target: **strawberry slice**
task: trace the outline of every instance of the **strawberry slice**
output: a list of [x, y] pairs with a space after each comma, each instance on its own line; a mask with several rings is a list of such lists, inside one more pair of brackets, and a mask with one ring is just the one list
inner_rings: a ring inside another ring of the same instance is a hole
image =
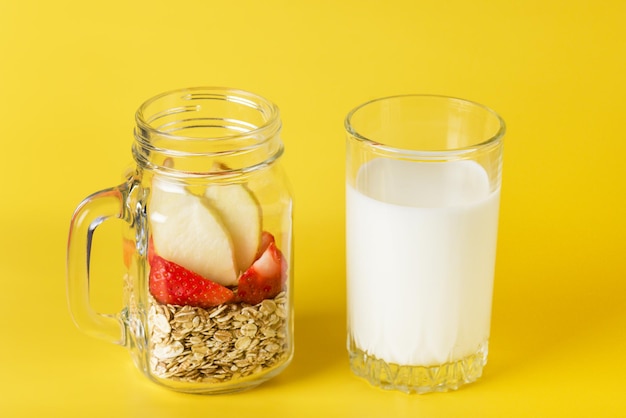
[[124, 238], [122, 239], [123, 249], [123, 260], [124, 264], [127, 269], [130, 268], [135, 251], [135, 245], [133, 241], [129, 239]]
[[153, 260], [155, 254], [153, 237], [151, 235], [148, 242], [147, 253], [147, 258], [149, 263], [151, 264]]
[[284, 287], [287, 277], [287, 264], [281, 252], [276, 246], [273, 238], [270, 234], [271, 239], [263, 252], [260, 256], [241, 276], [238, 281], [237, 295], [240, 301], [254, 305], [259, 303], [266, 299], [275, 297]]
[[275, 240], [274, 236], [270, 233], [266, 231], [263, 231], [261, 235], [261, 240], [259, 248], [255, 258], [255, 260], [259, 258], [265, 251], [269, 245], [271, 243], [275, 242]]
[[149, 279], [149, 288], [151, 293], [160, 304], [186, 305], [204, 308], [208, 308], [232, 301], [235, 294], [229, 289], [219, 284], [205, 278], [177, 264], [167, 260], [155, 254], [149, 257], [151, 265]]

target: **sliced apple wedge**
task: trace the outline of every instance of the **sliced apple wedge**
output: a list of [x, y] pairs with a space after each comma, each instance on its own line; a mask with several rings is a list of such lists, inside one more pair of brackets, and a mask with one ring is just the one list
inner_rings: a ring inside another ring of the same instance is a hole
[[149, 207], [149, 216], [155, 252], [164, 259], [171, 261], [206, 278], [225, 286], [236, 285], [239, 272], [235, 263], [235, 253], [231, 237], [217, 212], [205, 203], [205, 198], [190, 194], [183, 186], [171, 184], [155, 177], [153, 184], [151, 199]]
[[253, 193], [243, 184], [231, 184], [225, 185], [215, 184], [209, 186], [204, 195], [208, 204], [216, 210], [223, 221], [232, 238], [235, 252], [235, 259], [238, 270], [242, 272], [249, 268], [256, 258], [261, 242], [262, 214], [260, 205]]

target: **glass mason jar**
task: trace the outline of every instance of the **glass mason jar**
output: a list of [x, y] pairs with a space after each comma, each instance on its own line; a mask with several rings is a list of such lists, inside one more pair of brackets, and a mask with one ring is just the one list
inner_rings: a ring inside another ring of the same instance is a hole
[[[289, 363], [293, 354], [293, 285], [292, 198], [279, 161], [284, 149], [280, 136], [281, 124], [278, 108], [266, 99], [245, 91], [221, 88], [193, 88], [164, 93], [145, 102], [136, 113], [135, 140], [131, 151], [137, 166], [131, 168], [121, 185], [95, 193], [84, 200], [76, 210], [72, 219], [67, 252], [67, 283], [69, 306], [76, 325], [87, 333], [128, 347], [136, 366], [151, 380], [174, 390], [193, 393], [225, 393], [253, 387], [280, 373]], [[123, 219], [124, 303], [123, 310], [114, 316], [95, 312], [89, 301], [89, 258], [94, 230], [106, 219]]]

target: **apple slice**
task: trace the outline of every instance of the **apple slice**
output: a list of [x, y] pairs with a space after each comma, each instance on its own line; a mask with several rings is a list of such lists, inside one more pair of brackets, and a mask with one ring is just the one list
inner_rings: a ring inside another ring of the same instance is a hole
[[261, 242], [262, 214], [260, 205], [254, 195], [245, 185], [239, 184], [215, 184], [208, 186], [204, 195], [209, 205], [217, 211], [231, 235], [235, 252], [235, 259], [238, 270], [242, 272], [249, 268], [256, 258]]
[[204, 198], [190, 194], [183, 186], [166, 182], [155, 177], [153, 181], [152, 195], [149, 207], [149, 216], [155, 253], [164, 258], [215, 282], [225, 286], [231, 286], [237, 284], [238, 272], [235, 262], [233, 242], [230, 235], [221, 220], [219, 214], [204, 202]]

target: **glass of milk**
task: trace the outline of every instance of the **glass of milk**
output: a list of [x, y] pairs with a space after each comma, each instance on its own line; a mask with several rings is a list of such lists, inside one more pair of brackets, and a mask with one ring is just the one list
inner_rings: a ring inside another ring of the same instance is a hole
[[348, 325], [348, 349], [352, 371], [376, 386], [414, 393], [452, 390], [479, 378], [487, 361], [501, 184], [502, 144], [505, 131], [504, 121], [491, 109], [476, 103], [452, 97], [421, 95], [402, 95], [373, 100], [355, 108], [346, 116], [347, 145], [346, 168], [346, 234]]

